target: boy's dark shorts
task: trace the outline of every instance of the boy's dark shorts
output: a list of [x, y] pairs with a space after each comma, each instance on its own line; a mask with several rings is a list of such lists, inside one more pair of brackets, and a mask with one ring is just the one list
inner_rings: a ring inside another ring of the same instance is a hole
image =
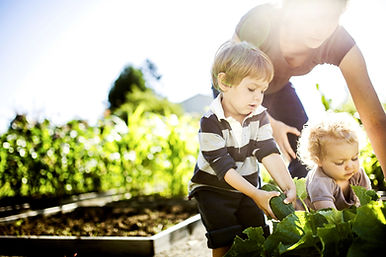
[[256, 227], [261, 226], [263, 229], [265, 237], [269, 235], [269, 227], [266, 225], [263, 211], [258, 208], [258, 207], [252, 199], [241, 193], [222, 190], [210, 189], [201, 189], [194, 193], [194, 196], [198, 203], [198, 207], [202, 221], [207, 231], [206, 236], [208, 240], [207, 243], [209, 248], [213, 249], [232, 245], [234, 238], [237, 235], [244, 239], [246, 235], [241, 232], [249, 227]]

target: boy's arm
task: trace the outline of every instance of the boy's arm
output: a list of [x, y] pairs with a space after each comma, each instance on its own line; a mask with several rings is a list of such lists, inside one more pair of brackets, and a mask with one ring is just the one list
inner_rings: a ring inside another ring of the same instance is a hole
[[238, 190], [251, 198], [265, 214], [272, 217], [276, 219], [276, 218], [271, 209], [269, 203], [269, 201], [272, 197], [281, 195], [279, 194], [281, 193], [272, 191], [271, 192], [260, 190], [255, 187], [239, 174], [235, 169], [231, 168], [226, 173], [224, 177], [225, 181], [234, 188]]
[[295, 201], [296, 197], [296, 188], [294, 183], [287, 169], [281, 156], [277, 153], [273, 153], [261, 159], [263, 164], [274, 180], [276, 182], [286, 195], [288, 197], [284, 201], [285, 204]]
[[220, 124], [215, 116], [212, 115], [208, 117], [202, 117], [200, 121], [200, 130], [198, 135], [200, 148], [200, 152], [206, 161], [214, 171], [219, 180], [223, 179], [226, 172], [230, 169], [236, 167], [236, 164], [234, 160], [228, 152], [225, 138], [223, 138], [222, 131]]

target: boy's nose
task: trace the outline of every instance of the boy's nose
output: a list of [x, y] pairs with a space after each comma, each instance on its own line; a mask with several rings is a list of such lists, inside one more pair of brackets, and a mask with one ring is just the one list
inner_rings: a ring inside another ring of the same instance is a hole
[[254, 98], [257, 100], [261, 100], [263, 98], [263, 94], [259, 93], [256, 93]]

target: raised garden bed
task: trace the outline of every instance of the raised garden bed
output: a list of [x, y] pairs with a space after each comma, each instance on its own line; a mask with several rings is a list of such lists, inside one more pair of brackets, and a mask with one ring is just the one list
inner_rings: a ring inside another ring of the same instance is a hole
[[200, 223], [195, 202], [177, 198], [169, 199], [156, 196], [147, 196], [111, 202], [100, 206], [90, 206], [76, 207], [72, 204], [67, 204], [67, 208], [59, 207], [54, 207], [58, 212], [44, 210], [40, 213], [50, 213], [50, 215], [39, 215], [32, 217], [18, 219], [12, 216], [0, 223], [0, 255], [47, 256], [96, 256], [151, 256], [170, 247], [176, 241], [190, 234]]

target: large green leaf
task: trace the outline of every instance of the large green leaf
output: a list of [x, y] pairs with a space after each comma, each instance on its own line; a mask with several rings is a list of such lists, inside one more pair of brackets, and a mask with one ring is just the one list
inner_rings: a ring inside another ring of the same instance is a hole
[[374, 242], [385, 242], [386, 236], [386, 210], [385, 203], [381, 201], [373, 201], [366, 205], [362, 206], [357, 209], [357, 213], [356, 217], [353, 221], [352, 229], [358, 236], [364, 240]]
[[375, 191], [373, 190], [368, 190], [365, 188], [361, 186], [359, 186], [351, 185], [352, 188], [354, 192], [359, 199], [361, 205], [365, 205], [371, 201], [373, 200], [375, 201], [379, 199], [379, 197]]
[[335, 209], [323, 209], [318, 211], [318, 213], [322, 215], [327, 219], [328, 223], [335, 224], [340, 224], [344, 222], [344, 216], [342, 211], [339, 211]]
[[381, 201], [372, 201], [366, 205], [362, 206], [357, 209], [357, 213], [356, 217], [352, 221], [352, 230], [356, 235], [357, 237], [349, 249], [347, 256], [352, 257], [377, 256], [384, 251], [384, 246], [386, 235], [386, 210], [385, 203]]
[[300, 240], [286, 249], [283, 247], [280, 248], [280, 253], [282, 254], [287, 252], [291, 254], [296, 255], [309, 256], [320, 255], [321, 244], [320, 240], [317, 235], [317, 229], [325, 225], [328, 221], [324, 216], [317, 212], [298, 212], [297, 215], [300, 219], [305, 221], [302, 227], [303, 232], [304, 232]]
[[296, 188], [296, 193], [299, 198], [303, 200], [307, 198], [308, 194], [307, 195], [306, 184], [306, 179], [304, 178], [294, 178], [293, 180], [295, 184]]
[[281, 243], [280, 249], [287, 248], [299, 241], [304, 233], [302, 229], [305, 223], [305, 220], [300, 218], [296, 215], [299, 212], [294, 212], [296, 213], [291, 214], [286, 217], [279, 223], [275, 227], [275, 229], [272, 234], [268, 237], [264, 243], [264, 248], [265, 252], [272, 253], [272, 256], [277, 256], [281, 253], [279, 253], [279, 246]]
[[298, 211], [296, 212], [286, 217], [286, 218], [276, 225], [275, 231], [269, 236], [264, 244], [265, 251], [273, 254], [273, 256], [278, 256], [285, 253], [291, 255], [293, 254], [298, 255], [313, 255], [319, 252], [320, 245], [320, 241], [317, 235], [317, 228], [322, 226], [327, 223], [327, 219], [322, 215], [316, 212], [308, 212]]
[[322, 227], [318, 228], [317, 233], [322, 243], [323, 248], [322, 249], [323, 256], [333, 257], [346, 256], [348, 250], [353, 241], [353, 237], [351, 229], [351, 224], [347, 223], [336, 223], [334, 224], [330, 223]]
[[262, 256], [263, 246], [265, 239], [263, 235], [263, 231], [262, 227], [251, 227], [244, 230], [243, 233], [247, 235], [248, 238], [243, 240], [237, 235], [235, 239], [230, 250], [226, 253], [225, 257], [257, 257]]

